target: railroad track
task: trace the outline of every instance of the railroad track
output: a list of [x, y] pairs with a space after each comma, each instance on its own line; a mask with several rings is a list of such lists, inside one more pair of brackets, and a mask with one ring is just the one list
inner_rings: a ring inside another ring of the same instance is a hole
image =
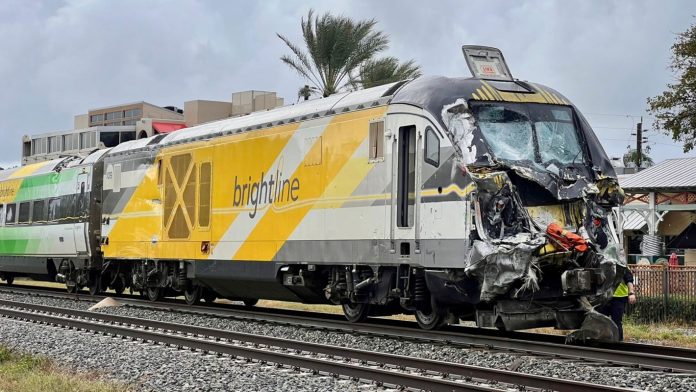
[[[152, 302], [132, 297], [123, 297], [118, 299], [130, 306], [209, 316], [268, 323], [358, 334], [419, 342], [460, 346], [465, 348], [497, 350], [530, 355], [637, 368], [656, 371], [696, 373], [696, 350], [675, 347], [630, 343], [611, 343], [601, 347], [568, 345], [562, 336], [514, 332], [506, 334], [500, 331], [454, 326], [443, 331], [425, 331], [413, 327], [415, 323], [384, 319], [372, 319], [370, 323], [351, 324], [346, 321], [340, 316], [321, 313], [267, 309], [253, 309], [215, 304], [217, 306], [189, 306], [176, 301]], [[99, 300], [104, 296], [77, 295], [34, 287], [15, 287], [0, 287], [0, 292], [30, 293], [35, 294], [38, 290], [43, 295], [60, 298]]]
[[533, 389], [542, 390], [593, 392], [600, 391], [625, 391], [629, 389], [535, 375], [511, 371], [416, 358], [271, 337], [128, 317], [19, 302], [0, 300], [0, 316], [125, 338], [170, 345], [175, 347], [233, 356], [332, 375], [341, 375], [358, 380], [368, 380], [379, 385], [387, 385], [399, 388], [439, 391], [497, 391], [510, 389], [525, 390]]

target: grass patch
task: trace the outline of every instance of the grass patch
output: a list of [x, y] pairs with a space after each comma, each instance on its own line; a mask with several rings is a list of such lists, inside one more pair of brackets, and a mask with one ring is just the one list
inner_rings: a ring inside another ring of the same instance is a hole
[[125, 386], [99, 381], [95, 374], [79, 374], [61, 369], [44, 357], [38, 357], [20, 354], [0, 346], [0, 392], [61, 392], [65, 391], [78, 392], [126, 392], [130, 389]]
[[635, 341], [644, 343], [657, 344], [690, 348], [696, 348], [696, 325], [691, 324], [669, 323], [656, 323], [642, 324], [634, 323], [629, 320], [624, 320], [624, 335], [626, 341]]

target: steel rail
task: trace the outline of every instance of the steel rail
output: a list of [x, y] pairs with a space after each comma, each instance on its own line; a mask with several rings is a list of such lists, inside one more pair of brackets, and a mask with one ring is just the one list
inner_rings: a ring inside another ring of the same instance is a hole
[[[172, 301], [157, 302], [125, 297], [117, 300], [134, 306], [208, 316], [213, 316], [247, 320], [255, 322], [265, 321], [285, 325], [359, 333], [389, 338], [408, 339], [435, 343], [454, 344], [472, 348], [498, 349], [525, 354], [555, 357], [583, 361], [589, 361], [655, 370], [696, 373], [696, 350], [675, 347], [650, 345], [633, 343], [611, 343], [603, 347], [567, 345], [562, 338], [557, 339], [552, 335], [517, 332], [504, 336], [492, 335], [500, 331], [455, 326], [444, 331], [425, 331], [411, 327], [409, 323], [393, 322], [394, 320], [377, 319], [370, 323], [349, 323], [336, 315], [298, 311], [280, 311], [274, 312], [244, 309], [226, 306], [190, 306]], [[60, 292], [55, 294], [64, 298], [100, 299], [105, 297], [74, 294]], [[20, 291], [31, 292], [36, 289], [32, 288], [20, 288]], [[7, 289], [0, 287], [0, 291], [18, 288], [12, 287]]]
[[[289, 354], [282, 353], [280, 358], [268, 356], [266, 349], [260, 357], [256, 355], [259, 349], [254, 348], [246, 354], [234, 353], [234, 355], [310, 369], [377, 381], [383, 383], [430, 390], [497, 390], [474, 384], [475, 389], [467, 389], [471, 386], [447, 378], [452, 375], [461, 376], [464, 380], [479, 379], [501, 383], [549, 390], [591, 392], [601, 391], [620, 392], [628, 389], [497, 369], [417, 358], [285, 339], [268, 336], [229, 331], [136, 318], [17, 302], [0, 300], [0, 314], [14, 315], [47, 323], [65, 325], [67, 319], [72, 327], [94, 330], [95, 325], [100, 328], [99, 332], [121, 335], [130, 331], [138, 331], [131, 327], [160, 330], [164, 332], [148, 331], [154, 335], [139, 335], [134, 338], [149, 340], [155, 340], [167, 344], [190, 347], [195, 342], [195, 348], [214, 352], [229, 353], [216, 348], [219, 343], [227, 349], [230, 344], [218, 340], [236, 341], [294, 351], [298, 353], [310, 353], [326, 355], [333, 364], [337, 358], [345, 360], [359, 361], [363, 364], [375, 364], [381, 367], [387, 365], [404, 370], [411, 369], [421, 373], [434, 373], [442, 378], [431, 378], [398, 372], [398, 377], [406, 375], [408, 380], [402, 381], [385, 375], [382, 368], [375, 375], [372, 368], [357, 370], [354, 365], [340, 362], [340, 366], [349, 365], [346, 369], [326, 368], [322, 365], [318, 366], [314, 358], [309, 365], [296, 362], [297, 355], [292, 356], [291, 361], [286, 360]], [[184, 337], [185, 341], [179, 341], [167, 332], [197, 336], [217, 340], [213, 342], [208, 342], [205, 347], [198, 346], [200, 339]], [[94, 324], [95, 321], [118, 324], [116, 331], [100, 329], [103, 324]], [[40, 313], [28, 313], [11, 309], [24, 309]], [[59, 314], [73, 318], [51, 316], [46, 313]], [[427, 385], [431, 380], [435, 380], [433, 385]], [[166, 341], [160, 340], [162, 336], [166, 337]], [[251, 348], [243, 347], [245, 351]]]

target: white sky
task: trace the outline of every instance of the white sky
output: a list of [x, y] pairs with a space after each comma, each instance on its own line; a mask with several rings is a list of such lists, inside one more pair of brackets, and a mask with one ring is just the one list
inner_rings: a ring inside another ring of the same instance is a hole
[[[690, 1], [385, 1], [249, 1], [137, 0], [102, 1], [82, 0], [60, 1], [0, 0], [0, 105], [0, 167], [19, 162], [22, 135], [73, 128], [73, 115], [98, 107], [143, 100], [154, 104], [182, 106], [184, 101], [196, 99], [229, 100], [233, 91], [252, 89], [277, 91], [289, 103], [296, 101], [298, 88], [306, 83], [278, 59], [288, 51], [274, 33], [279, 32], [300, 43], [300, 19], [311, 7], [320, 13], [329, 11], [358, 19], [376, 18], [379, 28], [391, 36], [391, 46], [385, 54], [415, 60], [427, 75], [470, 76], [460, 51], [462, 43], [501, 47], [515, 77], [552, 86], [572, 100], [590, 121], [610, 156], [620, 156], [634, 139], [629, 135], [642, 114], [646, 128], [652, 129], [652, 120], [646, 114], [646, 97], [658, 95], [673, 78], [668, 68], [674, 36], [696, 21], [696, 2]], [[669, 137], [648, 132], [654, 160], [685, 156]]]

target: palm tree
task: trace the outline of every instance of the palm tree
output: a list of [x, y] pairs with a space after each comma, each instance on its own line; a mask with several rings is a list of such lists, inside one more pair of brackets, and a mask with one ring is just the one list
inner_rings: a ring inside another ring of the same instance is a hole
[[298, 102], [302, 97], [305, 101], [309, 100], [310, 96], [319, 92], [319, 90], [315, 87], [307, 85], [302, 86], [298, 91]]
[[398, 59], [394, 57], [386, 57], [376, 60], [369, 60], [362, 64], [359, 73], [358, 78], [352, 82], [354, 86], [359, 85], [365, 88], [373, 87], [402, 80], [416, 78], [421, 76], [421, 71], [419, 66], [415, 64], [414, 60], [410, 60], [400, 64]]
[[[623, 160], [625, 167], [638, 167], [638, 155], [636, 149], [631, 149], [623, 155]], [[654, 165], [653, 159], [643, 152], [642, 156], [642, 160], [641, 167], [644, 168], [650, 167]]]
[[376, 24], [374, 19], [356, 22], [349, 18], [341, 16], [336, 17], [326, 13], [321, 16], [314, 16], [314, 11], [310, 9], [306, 19], [302, 17], [301, 24], [303, 37], [306, 51], [281, 34], [276, 34], [290, 49], [293, 54], [281, 56], [281, 60], [305, 78], [326, 97], [337, 92], [340, 88], [344, 87], [343, 81], [351, 75], [363, 63], [373, 58], [375, 54], [387, 48], [388, 44], [388, 37], [384, 34], [373, 29]]

